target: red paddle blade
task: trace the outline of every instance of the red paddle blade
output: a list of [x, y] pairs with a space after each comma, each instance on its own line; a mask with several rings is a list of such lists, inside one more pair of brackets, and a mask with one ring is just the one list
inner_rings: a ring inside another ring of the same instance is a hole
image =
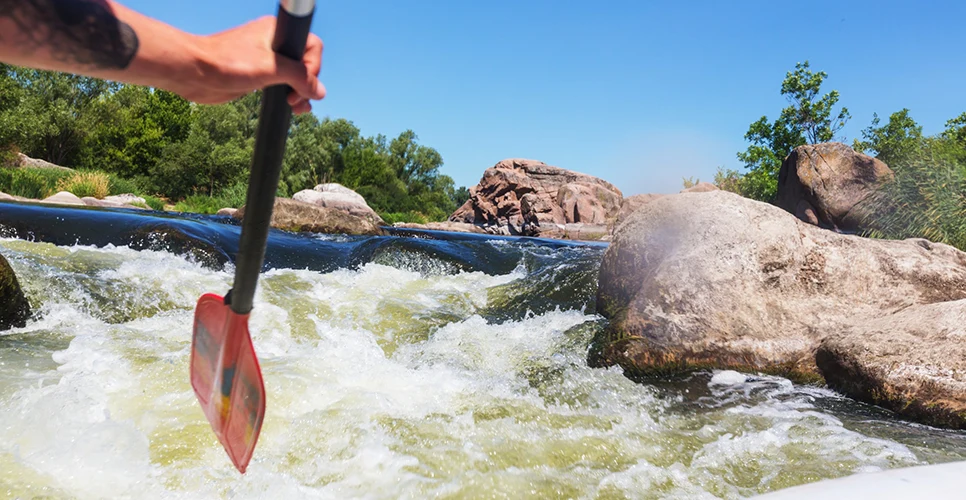
[[206, 294], [199, 299], [196, 307], [190, 366], [192, 387], [213, 430], [234, 464], [241, 473], [245, 472], [255, 448], [265, 413], [265, 391], [259, 364], [253, 348], [248, 328], [248, 314], [241, 315], [233, 312], [224, 302], [223, 297], [213, 294]]

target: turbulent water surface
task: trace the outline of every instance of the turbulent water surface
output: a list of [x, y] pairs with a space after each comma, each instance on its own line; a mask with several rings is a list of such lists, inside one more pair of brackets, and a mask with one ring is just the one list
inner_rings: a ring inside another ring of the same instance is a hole
[[[268, 270], [261, 281], [250, 326], [264, 373], [269, 400], [262, 436], [247, 475], [239, 477], [214, 437], [191, 391], [187, 374], [193, 306], [201, 293], [228, 291], [237, 227], [215, 219], [159, 219], [107, 211], [73, 211], [0, 204], [0, 252], [10, 260], [36, 312], [26, 327], [0, 333], [0, 498], [737, 498], [849, 473], [966, 458], [965, 435], [898, 422], [888, 414], [817, 388], [794, 385], [780, 378], [723, 372], [699, 374], [687, 380], [634, 384], [615, 369], [590, 369], [585, 362], [588, 345], [601, 320], [593, 312], [596, 273], [604, 247], [422, 233], [378, 238], [337, 238], [273, 233]], [[149, 222], [206, 243], [200, 255], [175, 237], [146, 243], [124, 236]]]

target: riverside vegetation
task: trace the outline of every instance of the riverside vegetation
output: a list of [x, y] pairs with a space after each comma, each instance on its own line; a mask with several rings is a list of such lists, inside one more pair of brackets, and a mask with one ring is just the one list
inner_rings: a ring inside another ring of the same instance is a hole
[[[29, 168], [0, 168], [0, 191], [17, 196], [42, 198], [62, 189], [83, 197], [130, 193], [142, 196], [151, 208], [160, 209], [172, 205], [177, 210], [212, 214], [222, 207], [241, 207], [245, 201], [248, 173], [259, 111], [260, 93], [255, 93], [224, 105], [195, 105], [168, 91], [0, 64], [0, 164], [9, 166], [17, 161], [17, 152], [76, 170]], [[336, 182], [359, 192], [387, 222], [443, 220], [470, 196], [464, 187], [457, 188], [451, 177], [438, 173], [444, 159], [435, 149], [418, 143], [416, 134], [408, 129], [392, 140], [383, 135], [365, 137], [348, 119], [320, 119], [309, 113], [293, 118], [278, 194], [284, 197], [325, 182]]]
[[[883, 188], [887, 205], [877, 212], [864, 235], [894, 239], [920, 237], [966, 250], [966, 112], [947, 121], [943, 132], [933, 135], [924, 135], [922, 126], [913, 119], [909, 109], [902, 109], [891, 114], [884, 124], [876, 114], [870, 126], [861, 131], [862, 139], [854, 139], [852, 146], [857, 152], [866, 152], [885, 162], [895, 172], [895, 180]], [[836, 108], [841, 95], [835, 90], [821, 95], [821, 87], [828, 75], [824, 72], [813, 72], [806, 60], [787, 73], [781, 85], [781, 93], [790, 102], [773, 122], [764, 115], [750, 126], [744, 138], [751, 143], [746, 151], [738, 153], [738, 158], [745, 166], [745, 173], [720, 167], [714, 181], [719, 188], [761, 201], [774, 202], [778, 192], [778, 176], [783, 160], [798, 146], [833, 141], [851, 116], [846, 107]], [[685, 188], [696, 180], [685, 178]]]

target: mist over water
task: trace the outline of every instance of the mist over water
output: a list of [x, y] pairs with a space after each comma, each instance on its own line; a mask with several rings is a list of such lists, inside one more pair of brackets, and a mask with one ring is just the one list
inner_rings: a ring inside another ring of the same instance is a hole
[[[966, 436], [899, 422], [888, 414], [817, 388], [798, 386], [780, 378], [723, 372], [643, 385], [626, 380], [619, 369], [590, 369], [585, 362], [588, 345], [601, 320], [593, 313], [596, 273], [604, 248], [509, 240], [433, 241], [398, 237], [379, 242], [326, 240], [327, 245], [374, 246], [359, 263], [328, 270], [323, 266], [276, 267], [262, 275], [250, 324], [268, 392], [268, 413], [249, 473], [239, 477], [216, 440], [191, 391], [187, 374], [194, 303], [203, 292], [227, 292], [233, 277], [231, 263], [221, 268], [161, 250], [134, 250], [126, 246], [61, 245], [0, 238], [0, 252], [9, 259], [37, 313], [26, 327], [0, 333], [0, 498], [740, 498], [788, 486], [865, 471], [966, 458]], [[468, 254], [487, 263], [472, 266], [456, 257]]]

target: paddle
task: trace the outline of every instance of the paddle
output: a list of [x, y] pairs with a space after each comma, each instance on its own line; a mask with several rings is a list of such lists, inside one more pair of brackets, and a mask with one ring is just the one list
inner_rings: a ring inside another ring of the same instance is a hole
[[[224, 297], [214, 294], [204, 294], [196, 306], [190, 365], [190, 374], [192, 387], [213, 430], [239, 472], [245, 473], [257, 442], [265, 412], [265, 392], [262, 376], [249, 333], [248, 320], [259, 274], [263, 263], [267, 239], [292, 110], [287, 101], [289, 86], [282, 85], [266, 88], [263, 94], [238, 254], [233, 288]], [[301, 60], [310, 28], [315, 0], [282, 0], [278, 11], [273, 46], [274, 51], [289, 58]]]

